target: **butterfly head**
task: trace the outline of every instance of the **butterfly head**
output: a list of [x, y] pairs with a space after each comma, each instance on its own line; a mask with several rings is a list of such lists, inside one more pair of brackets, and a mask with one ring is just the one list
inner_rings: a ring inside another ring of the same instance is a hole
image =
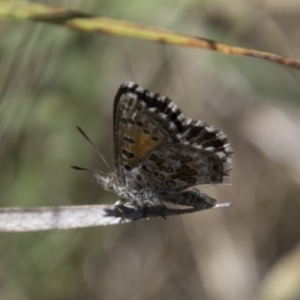
[[116, 189], [116, 182], [115, 178], [114, 173], [112, 173], [108, 174], [108, 175], [101, 172], [98, 172], [94, 174], [95, 177], [97, 182], [106, 190], [111, 191], [115, 191]]

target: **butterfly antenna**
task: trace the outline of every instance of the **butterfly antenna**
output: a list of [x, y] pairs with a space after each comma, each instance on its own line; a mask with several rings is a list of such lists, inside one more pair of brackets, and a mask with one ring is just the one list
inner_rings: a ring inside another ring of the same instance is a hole
[[[83, 136], [92, 146], [96, 152], [100, 157], [108, 169], [111, 170], [111, 169], [105, 158], [103, 156], [99, 150], [87, 135], [80, 126], [76, 126], [76, 128]], [[73, 168], [79, 170], [86, 170], [95, 172], [94, 171], [94, 170], [87, 169], [73, 166], [70, 166]]]
[[104, 174], [100, 171], [98, 170], [84, 168], [72, 165], [70, 167], [76, 170], [88, 171], [102, 175]]

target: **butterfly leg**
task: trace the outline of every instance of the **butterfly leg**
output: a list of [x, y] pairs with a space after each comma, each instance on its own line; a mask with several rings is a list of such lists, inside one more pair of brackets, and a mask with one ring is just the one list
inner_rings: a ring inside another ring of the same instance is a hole
[[115, 206], [118, 211], [122, 214], [122, 219], [121, 217], [120, 223], [123, 223], [125, 221], [126, 217], [122, 209], [122, 208], [124, 205], [125, 203], [126, 205], [127, 200], [123, 198], [121, 198], [121, 200], [116, 201]]

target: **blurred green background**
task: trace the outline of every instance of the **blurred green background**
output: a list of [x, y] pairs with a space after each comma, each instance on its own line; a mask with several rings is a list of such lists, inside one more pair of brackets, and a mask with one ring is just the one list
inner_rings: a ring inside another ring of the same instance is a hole
[[[300, 142], [300, 71], [252, 58], [231, 56], [208, 51], [155, 44], [132, 39], [80, 33], [56, 26], [46, 24], [0, 21], [0, 96], [0, 206], [6, 207], [54, 206], [102, 203], [114, 203], [118, 198], [98, 187], [90, 173], [72, 171], [71, 164], [102, 170], [107, 169], [94, 151], [74, 128], [80, 124], [113, 166], [112, 111], [114, 94], [123, 81], [132, 80], [147, 88], [169, 96], [180, 106], [186, 116], [204, 120], [227, 133], [235, 152], [231, 186], [205, 187], [204, 191], [221, 202], [232, 201], [236, 204], [228, 209], [207, 211], [179, 217], [90, 229], [0, 235], [0, 299], [138, 299], [269, 300], [300, 300]], [[133, 21], [217, 40], [226, 43], [279, 54], [300, 59], [300, 2], [296, 0], [245, 1], [169, 1], [69, 1], [40, 1], [46, 4], [58, 5], [104, 16]]]

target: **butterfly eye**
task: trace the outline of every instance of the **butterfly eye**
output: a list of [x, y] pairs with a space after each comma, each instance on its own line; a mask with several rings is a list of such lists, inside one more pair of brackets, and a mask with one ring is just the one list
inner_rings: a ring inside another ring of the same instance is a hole
[[113, 189], [113, 183], [114, 182], [110, 181], [108, 183], [108, 187], [107, 185], [108, 189]]
[[114, 181], [113, 177], [110, 177], [110, 179], [107, 185], [107, 188], [112, 190], [114, 186]]

